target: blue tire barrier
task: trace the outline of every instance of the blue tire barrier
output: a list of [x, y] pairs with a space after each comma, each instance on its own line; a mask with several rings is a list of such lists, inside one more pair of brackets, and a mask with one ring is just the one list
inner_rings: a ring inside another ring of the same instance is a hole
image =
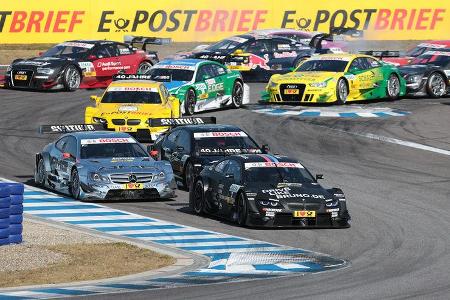
[[10, 210], [10, 208], [0, 208], [0, 219], [9, 218], [11, 213]]
[[2, 229], [9, 228], [10, 224], [11, 223], [10, 218], [4, 218], [0, 219], [0, 229]]
[[10, 195], [11, 203], [12, 205], [23, 204], [23, 195], [10, 194], [12, 195]]
[[23, 228], [22, 224], [10, 224], [9, 229], [9, 235], [17, 235], [22, 234], [23, 230]]
[[9, 244], [9, 237], [7, 238], [0, 238], [0, 246]]
[[11, 205], [10, 208], [10, 214], [13, 215], [22, 214], [23, 212], [23, 206], [22, 204], [18, 204], [16, 205]]
[[11, 194], [10, 191], [10, 190], [9, 186], [5, 183], [0, 183], [0, 198], [7, 197]]
[[0, 239], [8, 238], [10, 234], [10, 232], [9, 228], [4, 228], [6, 229], [0, 229]]
[[23, 220], [23, 215], [21, 214], [17, 214], [19, 215], [10, 215], [9, 220], [11, 225], [12, 224], [22, 224]]
[[8, 197], [4, 197], [0, 198], [0, 208], [9, 208], [11, 204], [11, 199], [8, 195]]
[[21, 183], [8, 183], [8, 185], [10, 190], [10, 194], [15, 195], [23, 195], [24, 193], [24, 185]]
[[22, 234], [17, 234], [19, 235], [10, 235], [8, 239], [9, 241], [9, 243], [17, 243], [17, 244], [22, 242], [23, 240]]

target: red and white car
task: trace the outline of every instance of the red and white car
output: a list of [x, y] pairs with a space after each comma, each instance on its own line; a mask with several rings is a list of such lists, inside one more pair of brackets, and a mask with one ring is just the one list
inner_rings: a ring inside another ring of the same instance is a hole
[[450, 40], [438, 40], [425, 42], [419, 44], [402, 55], [400, 55], [397, 57], [383, 57], [382, 60], [388, 62], [397, 66], [407, 65], [415, 58], [423, 54], [428, 51], [433, 50], [441, 50], [450, 48]]

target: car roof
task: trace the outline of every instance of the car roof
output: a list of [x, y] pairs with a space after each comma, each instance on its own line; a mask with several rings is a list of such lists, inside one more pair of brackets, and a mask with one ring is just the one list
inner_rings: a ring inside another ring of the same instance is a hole
[[264, 35], [273, 35], [286, 33], [290, 34], [303, 35], [312, 37], [314, 35], [312, 32], [299, 30], [286, 28], [287, 29], [281, 29], [277, 28], [279, 29], [260, 29], [249, 32], [250, 34], [254, 34], [259, 35], [257, 34]]
[[167, 59], [169, 60], [164, 60], [159, 62], [156, 66], [176, 65], [177, 66], [192, 66], [194, 67], [204, 62], [207, 62], [207, 60], [201, 59]]
[[319, 55], [311, 56], [310, 60], [319, 60], [324, 59], [324, 60], [328, 59], [345, 60], [343, 59], [350, 60], [360, 57], [365, 57], [374, 58], [373, 56], [361, 54], [341, 53], [336, 53], [332, 54], [323, 54]]
[[126, 79], [124, 80], [120, 80], [112, 81], [108, 87], [108, 89], [111, 87], [144, 87], [155, 88], [159, 89], [162, 84], [161, 82], [158, 82], [150, 80], [127, 79]]
[[74, 132], [65, 134], [64, 136], [68, 136], [69, 135], [76, 137], [78, 139], [85, 139], [106, 138], [130, 138], [131, 136], [127, 133], [123, 132], [105, 131], [84, 131], [82, 132]]
[[206, 124], [202, 125], [188, 125], [177, 127], [179, 128], [190, 131], [191, 132], [214, 132], [229, 131], [234, 132], [238, 131], [242, 131], [242, 129], [234, 125], [214, 124]]
[[235, 155], [229, 156], [235, 158], [239, 160], [244, 163], [263, 162], [273, 163], [282, 162], [287, 162], [298, 163], [298, 160], [285, 156], [269, 154], [238, 154], [240, 155]]

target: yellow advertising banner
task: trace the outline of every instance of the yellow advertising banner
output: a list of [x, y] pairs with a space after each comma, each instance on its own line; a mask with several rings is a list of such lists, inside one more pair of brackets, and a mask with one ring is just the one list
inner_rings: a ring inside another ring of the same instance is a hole
[[338, 27], [342, 26], [365, 30], [364, 38], [370, 40], [411, 40], [450, 39], [450, 0], [417, 0], [413, 1], [401, 0], [394, 1], [378, 0], [348, 0], [344, 1], [328, 0], [315, 1], [265, 0], [228, 0], [223, 2], [215, 0], [128, 1], [118, 0], [99, 1], [95, 0], [60, 1], [40, 0], [25, 0], [7, 1], [3, 0], [0, 7], [0, 43], [50, 43], [74, 39], [98, 39], [123, 40], [123, 35], [133, 35], [167, 37], [179, 42], [195, 41], [204, 42], [216, 41], [223, 38], [257, 29], [278, 28], [290, 28], [303, 30], [328, 32], [330, 26]]

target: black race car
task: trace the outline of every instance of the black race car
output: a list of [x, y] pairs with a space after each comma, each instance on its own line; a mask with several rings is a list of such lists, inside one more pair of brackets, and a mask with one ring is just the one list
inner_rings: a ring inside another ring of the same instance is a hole
[[[183, 186], [189, 190], [192, 185], [194, 179], [204, 167], [217, 161], [228, 155], [243, 153], [261, 153], [269, 151], [267, 146], [260, 147], [247, 133], [238, 127], [232, 125], [204, 124], [202, 125], [189, 125], [177, 126], [158, 138], [152, 146], [152, 155], [159, 160], [168, 160], [171, 164], [178, 184]], [[203, 120], [206, 118], [191, 118]]]
[[281, 156], [276, 156], [265, 154], [247, 154], [229, 156], [204, 169], [196, 178], [189, 199], [190, 207], [198, 214], [206, 213], [212, 214], [232, 220], [243, 226], [290, 227], [324, 227], [345, 228], [350, 226], [350, 216], [347, 209], [345, 196], [339, 188], [324, 189], [316, 180], [323, 177], [317, 174], [315, 179], [306, 168], [296, 160]]
[[[152, 65], [159, 61], [156, 52], [146, 50], [146, 44], [161, 44], [170, 42], [170, 39], [125, 36], [125, 43], [102, 40], [76, 40], [63, 42], [52, 47], [38, 57], [14, 60], [8, 68], [4, 80], [4, 87], [26, 89], [57, 89], [70, 91], [80, 88], [103, 88], [108, 86], [113, 76], [119, 73], [135, 74], [139, 73], [143, 74], [150, 69]], [[142, 45], [142, 51], [133, 46], [137, 43]]]
[[450, 49], [428, 50], [423, 54], [413, 59], [409, 64], [398, 68], [405, 79], [407, 83], [407, 93], [417, 96], [428, 96], [434, 98], [436, 98], [444, 96], [450, 92]]

